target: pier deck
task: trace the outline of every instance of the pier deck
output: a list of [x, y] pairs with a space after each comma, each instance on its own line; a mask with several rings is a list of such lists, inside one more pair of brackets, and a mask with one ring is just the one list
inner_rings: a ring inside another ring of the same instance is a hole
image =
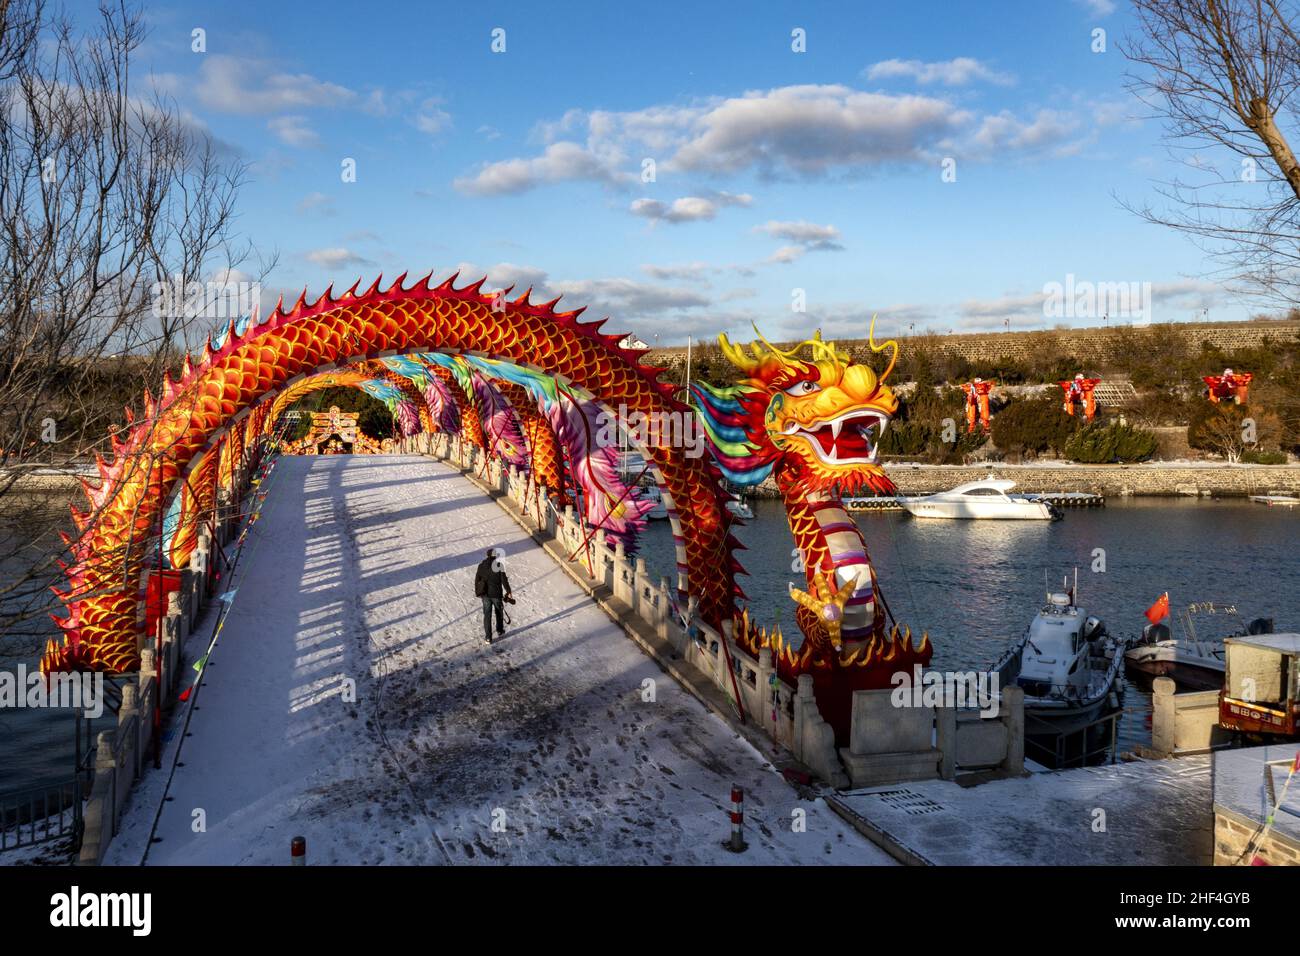
[[1209, 865], [1213, 858], [1212, 773], [1209, 755], [1135, 762], [1038, 774], [968, 787], [942, 780], [911, 782], [847, 792], [832, 799], [833, 808], [878, 843], [911, 863], [939, 865]]

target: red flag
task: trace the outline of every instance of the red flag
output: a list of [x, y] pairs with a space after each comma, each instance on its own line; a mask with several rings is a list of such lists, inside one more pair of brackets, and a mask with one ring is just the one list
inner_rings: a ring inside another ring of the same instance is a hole
[[1157, 624], [1169, 615], [1169, 599], [1167, 591], [1149, 608], [1145, 611], [1145, 615], [1152, 624]]

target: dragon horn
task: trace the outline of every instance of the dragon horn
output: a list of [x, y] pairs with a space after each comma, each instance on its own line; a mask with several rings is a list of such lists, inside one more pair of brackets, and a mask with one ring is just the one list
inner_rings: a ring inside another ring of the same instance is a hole
[[[790, 354], [779, 349], [767, 340], [758, 328], [756, 323], [750, 322], [753, 328], [760, 341], [769, 351], [773, 356], [786, 361], [790, 358]], [[757, 354], [757, 347], [754, 347], [755, 353]]]
[[726, 334], [722, 333], [718, 337], [719, 344], [726, 358], [735, 366], [746, 373], [752, 372], [758, 366], [758, 360], [747, 353], [743, 345], [733, 345], [729, 340]]
[[877, 316], [873, 313], [869, 331], [868, 343], [874, 354], [878, 353], [892, 346], [892, 354], [890, 362], [885, 372], [879, 376], [878, 382], [883, 383], [892, 371], [896, 364], [899, 350], [898, 343], [894, 340], [888, 340], [879, 346], [874, 343], [874, 328]]

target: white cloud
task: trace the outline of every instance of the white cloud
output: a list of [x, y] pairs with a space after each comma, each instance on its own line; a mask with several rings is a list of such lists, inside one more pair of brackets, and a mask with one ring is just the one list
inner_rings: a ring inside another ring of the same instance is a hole
[[413, 118], [413, 122], [417, 129], [427, 134], [436, 135], [447, 129], [451, 124], [451, 115], [441, 108], [443, 102], [436, 98], [428, 98], [421, 103]]
[[823, 225], [802, 221], [771, 221], [753, 228], [754, 232], [785, 240], [790, 243], [777, 249], [765, 262], [773, 264], [788, 264], [800, 258], [809, 251], [840, 251], [844, 247], [839, 243], [840, 231], [832, 225]]
[[1006, 86], [1014, 84], [1016, 78], [1010, 74], [996, 71], [980, 61], [970, 57], [959, 57], [947, 61], [927, 62], [913, 59], [909, 60], [891, 59], [875, 63], [863, 72], [868, 80], [910, 78], [923, 85], [938, 84], [949, 86], [959, 86], [980, 81]]
[[575, 299], [570, 305], [589, 304], [594, 311], [626, 318], [646, 317], [673, 310], [696, 308], [709, 305], [712, 301], [708, 296], [695, 290], [647, 283], [625, 278], [598, 279], [554, 281], [549, 285], [555, 292]]
[[764, 224], [755, 227], [753, 231], [764, 233], [775, 238], [786, 239], [809, 248], [836, 250], [842, 249], [838, 242], [841, 232], [833, 225], [823, 225], [802, 221], [779, 221], [771, 220]]
[[1102, 17], [1109, 15], [1116, 11], [1116, 6], [1113, 0], [1077, 0], [1095, 16]]
[[767, 258], [766, 262], [778, 264], [787, 264], [795, 261], [803, 256], [807, 250], [806, 247], [798, 245], [787, 245], [779, 248]]
[[305, 259], [326, 268], [334, 270], [349, 266], [374, 266], [374, 262], [345, 247], [332, 247], [313, 250], [305, 254]]
[[297, 212], [304, 214], [317, 211], [323, 215], [333, 215], [335, 212], [333, 204], [333, 198], [321, 192], [312, 192], [305, 196], [297, 205]]
[[309, 74], [277, 72], [272, 64], [259, 60], [219, 54], [207, 54], [200, 65], [196, 90], [199, 99], [206, 107], [224, 112], [251, 114], [295, 110], [312, 107], [351, 106], [359, 96], [348, 88], [319, 79]]
[[315, 147], [320, 145], [320, 139], [313, 129], [308, 126], [305, 117], [294, 115], [271, 118], [267, 123], [268, 128], [279, 140], [287, 145], [299, 148]]
[[720, 206], [750, 206], [753, 198], [748, 194], [736, 194], [720, 192], [708, 197], [691, 196], [678, 198], [670, 204], [646, 198], [634, 200], [629, 208], [633, 214], [658, 222], [675, 223], [715, 219]]
[[724, 100], [697, 117], [688, 140], [672, 156], [670, 168], [729, 173], [753, 166], [765, 172], [789, 171], [804, 176], [818, 176], [838, 167], [857, 167], [922, 159], [942, 136], [955, 132], [968, 116], [946, 101], [924, 96], [860, 92], [840, 85], [808, 85], [786, 87]]
[[471, 262], [462, 261], [452, 270], [459, 273], [458, 286], [486, 277], [484, 288], [493, 290], [514, 287], [516, 293], [521, 294], [526, 288], [532, 288], [540, 292], [546, 289], [548, 273], [540, 268], [506, 262], [500, 262], [493, 266], [485, 268]]
[[578, 144], [567, 142], [559, 142], [547, 146], [542, 155], [528, 159], [512, 159], [485, 165], [473, 176], [456, 179], [453, 184], [459, 191], [473, 195], [499, 195], [523, 192], [541, 184], [577, 180], [588, 180], [608, 183], [625, 182], [629, 177], [619, 175], [610, 163]]
[[653, 278], [663, 280], [679, 280], [701, 282], [706, 282], [709, 274], [717, 272], [718, 268], [706, 262], [695, 262], [661, 266], [646, 264], [641, 266], [641, 270], [647, 275]]
[[[551, 182], [588, 181], [621, 188], [637, 182], [643, 157], [655, 158], [659, 172], [723, 174], [755, 170], [761, 175], [813, 179], [835, 174], [851, 176], [893, 164], [933, 163], [938, 157], [956, 155], [974, 159], [1005, 158], [1011, 153], [1066, 155], [1092, 140], [1076, 135], [1082, 120], [1072, 112], [1041, 110], [1025, 119], [1009, 112], [982, 115], [936, 95], [859, 91], [844, 85], [809, 84], [746, 92], [739, 96], [706, 98], [687, 105], [654, 106], [630, 112], [568, 110], [559, 120], [539, 123], [532, 136], [545, 144], [541, 154], [492, 162], [453, 182], [458, 191], [479, 195], [519, 193]], [[936, 83], [982, 78], [993, 82], [1012, 81], [975, 60], [961, 58], [937, 64], [897, 60], [875, 65], [885, 71], [905, 71]], [[710, 218], [703, 202], [675, 210], [662, 199], [639, 203], [632, 211], [656, 220], [679, 221]], [[720, 207], [720, 194], [684, 198], [707, 200]]]
[[1076, 152], [1083, 144], [1076, 134], [1080, 125], [1078, 118], [1073, 115], [1051, 110], [1039, 110], [1030, 120], [1023, 120], [1004, 110], [997, 114], [984, 117], [979, 126], [963, 145], [963, 149], [985, 157], [1016, 152], [1021, 153], [1045, 150], [1059, 156]]

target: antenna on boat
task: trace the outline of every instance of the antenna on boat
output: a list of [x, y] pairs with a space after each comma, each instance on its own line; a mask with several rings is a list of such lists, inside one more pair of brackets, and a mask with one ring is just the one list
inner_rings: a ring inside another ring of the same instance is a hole
[[1078, 600], [1078, 569], [1076, 565], [1074, 569], [1074, 586], [1071, 593], [1072, 597], [1072, 603], [1077, 606]]
[[1050, 603], [1051, 594], [1048, 576], [1048, 572], [1046, 568], [1043, 569], [1044, 575], [1045, 601], [1046, 599]]

